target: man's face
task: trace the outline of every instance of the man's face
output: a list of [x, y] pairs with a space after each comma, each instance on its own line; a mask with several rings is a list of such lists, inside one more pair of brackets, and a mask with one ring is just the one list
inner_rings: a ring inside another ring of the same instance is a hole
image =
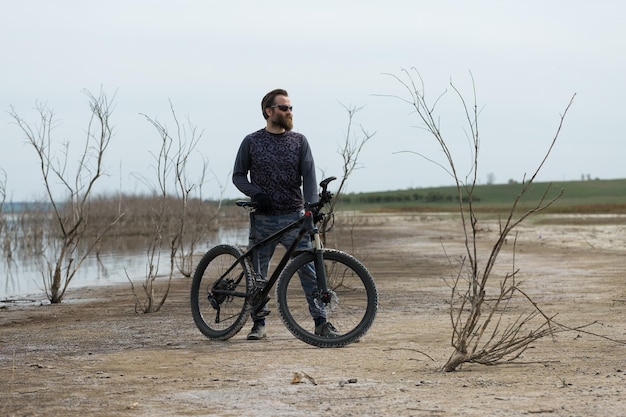
[[270, 108], [271, 114], [269, 120], [274, 126], [282, 128], [288, 131], [293, 130], [293, 123], [292, 116], [291, 103], [290, 98], [282, 95], [277, 95], [274, 101], [274, 105]]

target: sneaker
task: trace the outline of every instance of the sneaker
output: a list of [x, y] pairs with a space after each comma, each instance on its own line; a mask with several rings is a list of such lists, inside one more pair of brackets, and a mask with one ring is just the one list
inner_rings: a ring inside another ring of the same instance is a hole
[[328, 337], [338, 337], [341, 335], [340, 334], [337, 330], [331, 323], [327, 322], [316, 326], [315, 331], [315, 335], [319, 336]]
[[252, 328], [250, 332], [247, 336], [247, 340], [260, 340], [266, 337], [266, 330], [264, 325], [258, 324], [255, 323]]

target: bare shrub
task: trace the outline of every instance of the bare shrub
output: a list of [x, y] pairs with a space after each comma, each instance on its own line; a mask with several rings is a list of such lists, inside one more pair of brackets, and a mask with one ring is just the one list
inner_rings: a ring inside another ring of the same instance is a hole
[[[498, 237], [486, 256], [481, 256], [477, 238], [479, 232], [477, 215], [473, 205], [475, 188], [477, 180], [480, 144], [478, 122], [479, 113], [477, 104], [475, 85], [472, 78], [473, 92], [473, 104], [469, 107], [460, 91], [451, 83], [451, 87], [460, 101], [465, 114], [470, 141], [471, 167], [469, 174], [464, 178], [460, 176], [450, 148], [440, 129], [440, 121], [434, 110], [443, 94], [432, 103], [427, 99], [423, 81], [417, 71], [411, 72], [404, 70], [405, 79], [391, 74], [404, 88], [408, 94], [408, 98], [395, 96], [411, 106], [421, 122], [424, 129], [436, 140], [445, 158], [445, 162], [440, 164], [422, 155], [418, 154], [442, 167], [452, 178], [456, 186], [458, 206], [464, 235], [465, 254], [460, 258], [458, 274], [451, 280], [450, 318], [453, 329], [451, 343], [454, 350], [442, 370], [453, 371], [464, 363], [495, 364], [504, 360], [508, 361], [516, 359], [530, 344], [539, 339], [569, 329], [555, 322], [553, 318], [543, 313], [537, 304], [522, 291], [516, 278], [519, 269], [514, 265], [511, 271], [505, 274], [498, 284], [490, 284], [498, 256], [509, 236], [518, 225], [530, 216], [547, 208], [561, 196], [562, 190], [554, 193], [548, 185], [540, 199], [531, 203], [530, 208], [521, 208], [520, 203], [529, 190], [552, 150], [561, 130], [565, 116], [573, 103], [574, 95], [562, 114], [555, 134], [541, 162], [529, 178], [524, 178], [508, 212], [500, 219]], [[517, 298], [526, 301], [531, 309], [511, 317], [511, 306]]]
[[6, 184], [7, 178], [6, 171], [0, 167], [0, 243], [2, 246], [2, 258], [6, 265], [7, 276], [7, 280], [11, 279], [11, 268], [13, 264], [13, 249], [14, 241], [12, 238], [11, 224], [8, 220], [5, 214], [6, 190]]
[[4, 206], [6, 199], [6, 183], [7, 177], [5, 169], [0, 168], [0, 239], [3, 243], [7, 235], [6, 230], [7, 224], [7, 220], [4, 215]]
[[[188, 163], [195, 148], [202, 135], [190, 121], [185, 125], [181, 124], [170, 101], [170, 109], [175, 128], [172, 135], [166, 125], [145, 115], [146, 120], [158, 131], [161, 145], [159, 151], [153, 155], [156, 184], [151, 179], [139, 178], [150, 188], [150, 193], [156, 204], [151, 205], [151, 211], [148, 220], [151, 240], [147, 253], [148, 266], [143, 285], [143, 296], [139, 295], [135, 288], [133, 281], [129, 278], [135, 299], [135, 309], [147, 313], [159, 311], [166, 300], [177, 265], [180, 272], [186, 276], [190, 276], [193, 263], [193, 255], [195, 246], [203, 240], [216, 218], [220, 204], [216, 210], [193, 197], [201, 195], [202, 185], [206, 182], [207, 162], [204, 158], [200, 177], [194, 181], [189, 178]], [[159, 274], [160, 257], [166, 252], [169, 260], [169, 269], [167, 273], [167, 281], [161, 295], [157, 295], [156, 281]]]
[[[68, 286], [83, 262], [90, 254], [98, 243], [123, 214], [118, 212], [111, 222], [97, 229], [93, 228], [90, 222], [90, 204], [95, 184], [103, 174], [103, 160], [112, 136], [112, 127], [109, 120], [114, 106], [102, 90], [97, 97], [85, 90], [88, 98], [91, 114], [81, 152], [74, 170], [69, 166], [70, 142], [56, 143], [51, 139], [56, 121], [54, 113], [44, 105], [37, 105], [40, 120], [38, 126], [33, 126], [19, 116], [13, 107], [9, 113], [26, 137], [26, 142], [33, 147], [37, 155], [47, 198], [50, 204], [55, 227], [51, 234], [52, 250], [54, 259], [45, 261], [48, 271], [43, 271], [45, 292], [51, 303], [61, 303]], [[96, 237], [84, 248], [81, 244], [89, 229]], [[63, 198], [57, 197], [51, 188], [55, 182], [61, 183]]]
[[5, 170], [1, 168], [0, 169], [0, 213], [2, 213], [3, 212], [4, 204], [6, 200], [6, 189], [7, 175]]
[[354, 121], [355, 115], [364, 107], [348, 106], [343, 106], [347, 113], [348, 117], [348, 122], [343, 142], [338, 151], [343, 160], [342, 170], [342, 174], [339, 180], [339, 184], [334, 193], [334, 197], [328, 210], [330, 214], [323, 219], [320, 228], [320, 234], [323, 244], [326, 245], [327, 241], [327, 232], [331, 229], [334, 222], [334, 218], [332, 214], [337, 204], [340, 204], [348, 181], [354, 170], [359, 168], [358, 159], [365, 144], [376, 134], [366, 131], [364, 127], [360, 126], [360, 133], [354, 132]]

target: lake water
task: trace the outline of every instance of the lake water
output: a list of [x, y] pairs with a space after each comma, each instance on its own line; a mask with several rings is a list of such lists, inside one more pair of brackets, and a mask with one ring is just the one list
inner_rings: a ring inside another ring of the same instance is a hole
[[[94, 255], [85, 260], [76, 275], [70, 283], [68, 288], [90, 287], [120, 283], [127, 283], [130, 287], [129, 276], [135, 285], [140, 285], [144, 282], [148, 269], [148, 257], [146, 248], [142, 249], [118, 251], [99, 254], [99, 259]], [[29, 298], [38, 299], [45, 299], [42, 271], [48, 267], [41, 260], [29, 259], [14, 259], [10, 264], [5, 260], [0, 260], [0, 300]], [[248, 231], [247, 226], [239, 229], [220, 229], [216, 232], [205, 242], [196, 248], [196, 252], [204, 252], [216, 244], [225, 243], [240, 245], [247, 245]], [[166, 277], [169, 273], [169, 251], [164, 251], [160, 258], [158, 275]], [[199, 255], [192, 260], [194, 267], [200, 259]], [[175, 271], [176, 276], [180, 275], [179, 271]]]

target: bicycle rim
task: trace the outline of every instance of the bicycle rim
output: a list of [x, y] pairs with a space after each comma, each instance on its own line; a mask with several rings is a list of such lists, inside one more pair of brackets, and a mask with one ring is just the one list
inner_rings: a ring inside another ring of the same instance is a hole
[[208, 251], [199, 262], [193, 277], [190, 298], [191, 308], [194, 321], [199, 330], [207, 337], [211, 339], [225, 340], [235, 335], [244, 326], [249, 314], [249, 305], [247, 297], [229, 295], [219, 292], [224, 290], [246, 294], [252, 283], [251, 270], [245, 260], [236, 261], [242, 254], [239, 248], [229, 245], [219, 245]]
[[309, 344], [320, 347], [341, 347], [359, 340], [368, 330], [374, 321], [378, 304], [378, 296], [374, 281], [367, 269], [354, 257], [346, 253], [335, 250], [325, 250], [323, 256], [329, 289], [334, 293], [332, 302], [325, 307], [327, 321], [331, 323], [339, 333], [339, 337], [326, 337], [315, 335], [315, 326], [297, 271], [301, 267], [307, 263], [314, 261], [314, 253], [307, 253], [297, 256], [285, 269], [278, 280], [276, 299], [279, 315], [290, 332], [299, 339]]

